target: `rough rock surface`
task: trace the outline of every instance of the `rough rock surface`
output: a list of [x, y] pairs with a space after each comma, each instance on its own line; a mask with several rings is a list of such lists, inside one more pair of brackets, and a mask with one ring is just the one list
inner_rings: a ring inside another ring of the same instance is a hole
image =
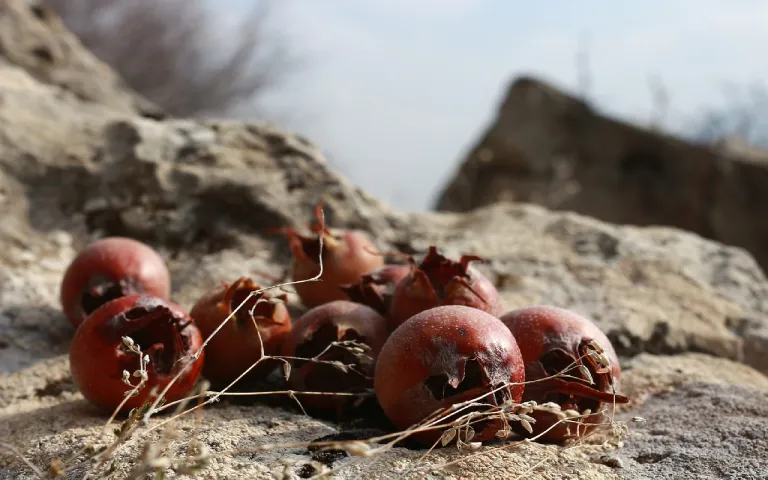
[[625, 468], [629, 479], [664, 478], [686, 479], [719, 478], [761, 479], [768, 475], [768, 408], [765, 392], [736, 386], [693, 383], [654, 397], [632, 413], [648, 418], [647, 427], [637, 431], [626, 441], [626, 447], [620, 451], [620, 458], [626, 459]]
[[[0, 472], [1, 478], [35, 478], [32, 470], [6, 448], [8, 443], [40, 469], [67, 457], [96, 438], [105, 419], [85, 402], [70, 380], [66, 351], [73, 332], [58, 308], [58, 281], [75, 252], [90, 239], [105, 235], [129, 235], [149, 242], [165, 256], [173, 273], [173, 299], [186, 308], [216, 283], [259, 271], [281, 276], [290, 256], [281, 238], [265, 233], [269, 227], [306, 223], [317, 200], [326, 200], [328, 219], [333, 225], [362, 228], [383, 248], [422, 253], [430, 243], [440, 244], [446, 254], [475, 253], [490, 259], [481, 269], [498, 283], [507, 309], [534, 303], [553, 303], [592, 315], [615, 343], [624, 364], [623, 388], [634, 400], [619, 418], [646, 417], [646, 423], [633, 424], [618, 450], [607, 436], [575, 447], [530, 444], [494, 450], [492, 444], [474, 452], [441, 449], [421, 459], [425, 452], [399, 448], [371, 457], [343, 457], [333, 463], [337, 478], [537, 478], [548, 479], [679, 478], [682, 471], [693, 471], [691, 478], [734, 478], [766, 466], [765, 426], [756, 421], [766, 413], [758, 401], [768, 392], [767, 369], [768, 283], [752, 258], [742, 251], [671, 229], [618, 227], [574, 214], [554, 213], [537, 206], [500, 204], [466, 214], [396, 212], [354, 187], [330, 169], [310, 142], [269, 125], [150, 119], [122, 103], [102, 101], [99, 88], [109, 83], [110, 73], [79, 94], [53, 77], [35, 74], [26, 64], [9, 61], [0, 50], [0, 291]], [[313, 471], [302, 465], [314, 456], [304, 447], [247, 452], [262, 445], [315, 440], [351, 427], [302, 416], [290, 401], [246, 402], [230, 400], [171, 423], [180, 435], [169, 446], [174, 461], [184, 460], [189, 439], [194, 436], [215, 454], [203, 478], [269, 478], [286, 470], [290, 479]], [[135, 463], [146, 440], [159, 440], [157, 431], [127, 444], [115, 455], [116, 478], [123, 478]], [[13, 0], [0, 6], [0, 27], [26, 15], [22, 1]], [[744, 470], [741, 457], [726, 454], [733, 445], [745, 447], [752, 470]], [[718, 469], [693, 465], [705, 456], [718, 460]], [[690, 424], [696, 424], [696, 445], [685, 446]], [[94, 63], [72, 43], [73, 55]], [[695, 418], [684, 402], [707, 414]], [[36, 38], [32, 26], [18, 38]], [[74, 469], [68, 478], [82, 478], [83, 469]], [[72, 40], [61, 30], [63, 44]]]
[[747, 248], [764, 268], [768, 270], [768, 223], [768, 155], [729, 140], [716, 149], [697, 145], [605, 117], [583, 102], [535, 79], [524, 77], [513, 82], [490, 127], [468, 154], [438, 198], [437, 209], [444, 211], [463, 212], [501, 200], [536, 203], [549, 208], [576, 212], [619, 224], [672, 226], [685, 229], [724, 243]]

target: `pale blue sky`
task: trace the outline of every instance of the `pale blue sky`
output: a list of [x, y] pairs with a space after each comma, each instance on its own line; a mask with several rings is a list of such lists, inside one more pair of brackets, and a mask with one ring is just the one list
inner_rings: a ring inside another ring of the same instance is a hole
[[[282, 0], [271, 27], [287, 37], [307, 60], [299, 77], [270, 96], [268, 103], [278, 124], [306, 135], [328, 153], [346, 176], [376, 196], [396, 206], [409, 209], [429, 208], [436, 193], [492, 118], [509, 82], [518, 74], [532, 74], [572, 91], [578, 87], [577, 54], [581, 45], [588, 45], [592, 100], [607, 113], [646, 123], [652, 112], [651, 78], [661, 80], [671, 99], [666, 125], [680, 131], [693, 123], [701, 107], [722, 104], [725, 82], [744, 84], [768, 80], [768, 1], [685, 0], [611, 1], [584, 0], [528, 2], [492, 0]], [[217, 0], [224, 21], [238, 18], [255, 0]]]

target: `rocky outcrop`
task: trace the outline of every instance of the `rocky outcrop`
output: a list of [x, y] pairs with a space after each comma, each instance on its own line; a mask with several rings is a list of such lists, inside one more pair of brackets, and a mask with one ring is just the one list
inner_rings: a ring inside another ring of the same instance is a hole
[[31, 0], [29, 8], [24, 8], [20, 0], [3, 0], [0, 4], [0, 62], [21, 68], [38, 81], [60, 87], [63, 94], [70, 94], [87, 102], [95, 102], [119, 111], [155, 118], [166, 116], [161, 109], [126, 87], [122, 79], [107, 66], [85, 50], [77, 39], [51, 10]]
[[[429, 454], [399, 447], [371, 457], [324, 456], [301, 447], [253, 451], [263, 445], [315, 440], [340, 433], [363, 435], [359, 427], [312, 419], [286, 403], [225, 401], [175, 421], [169, 457], [183, 460], [189, 437], [201, 441], [214, 455], [204, 472], [206, 478], [266, 478], [286, 471], [286, 479], [312, 475], [308, 461], [321, 459], [336, 468], [336, 478], [508, 478], [512, 477], [596, 479], [674, 477], [684, 470], [717, 478], [744, 472], [744, 458], [725, 454], [721, 426], [727, 422], [729, 439], [745, 447], [750, 468], [765, 467], [766, 452], [759, 401], [768, 389], [768, 367], [763, 354], [768, 348], [768, 282], [753, 259], [743, 251], [674, 229], [619, 227], [572, 213], [557, 213], [532, 205], [498, 204], [467, 213], [409, 213], [392, 210], [334, 173], [311, 142], [267, 124], [152, 119], [122, 104], [99, 101], [98, 90], [75, 95], [68, 85], [29, 72], [25, 65], [0, 60], [0, 299], [0, 440], [0, 478], [35, 478], [30, 467], [6, 449], [9, 443], [31, 463], [45, 470], [54, 459], [66, 459], [86, 443], [97, 438], [105, 419], [85, 402], [71, 382], [66, 351], [73, 332], [57, 305], [59, 280], [70, 259], [88, 240], [105, 235], [130, 235], [152, 244], [166, 257], [173, 275], [173, 299], [187, 309], [205, 291], [222, 281], [245, 275], [282, 274], [290, 258], [282, 239], [266, 232], [271, 227], [306, 223], [317, 200], [325, 200], [328, 221], [336, 226], [364, 228], [381, 248], [420, 253], [434, 242], [449, 256], [472, 252], [488, 259], [480, 268], [498, 285], [507, 309], [534, 303], [552, 303], [593, 316], [614, 342], [623, 360], [623, 387], [634, 401], [619, 417], [644, 416], [647, 422], [633, 425], [621, 448], [597, 438], [576, 449], [534, 443], [500, 450], [497, 443], [472, 452], [445, 449]], [[158, 440], [157, 432], [128, 442], [114, 457], [114, 470], [120, 479], [135, 465], [145, 443]], [[0, 8], [0, 24], [27, 14], [23, 2], [14, 0]], [[719, 471], [697, 464], [705, 455], [717, 460]], [[697, 425], [696, 445], [688, 445], [690, 424]], [[71, 478], [81, 478], [82, 467], [71, 472]], [[484, 456], [461, 462], [471, 453]]]
[[768, 196], [768, 154], [728, 144], [718, 149], [693, 144], [605, 117], [583, 102], [533, 78], [520, 78], [512, 84], [491, 126], [468, 154], [440, 195], [435, 207], [442, 211], [463, 212], [499, 201], [532, 202], [552, 209], [573, 211], [618, 224], [671, 226], [688, 230], [724, 243], [745, 248], [753, 254], [764, 269], [768, 268]]

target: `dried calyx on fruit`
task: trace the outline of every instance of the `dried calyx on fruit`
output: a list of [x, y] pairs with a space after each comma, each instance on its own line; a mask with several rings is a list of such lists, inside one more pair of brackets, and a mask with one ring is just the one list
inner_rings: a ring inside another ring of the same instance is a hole
[[330, 395], [298, 395], [299, 400], [306, 409], [321, 413], [333, 413], [339, 416], [355, 404], [358, 397], [346, 395], [333, 395], [329, 393], [362, 393], [373, 386], [373, 374], [376, 358], [388, 335], [386, 321], [379, 313], [367, 306], [344, 300], [331, 302], [309, 310], [296, 321], [289, 337], [282, 348], [282, 356], [291, 357], [288, 381], [290, 387], [298, 391], [315, 392], [328, 392]]
[[[207, 358], [204, 368], [204, 376], [215, 385], [232, 382], [262, 358], [262, 345], [264, 355], [276, 355], [291, 328], [291, 318], [285, 303], [288, 297], [284, 294], [274, 295], [270, 290], [255, 293], [262, 288], [247, 277], [241, 277], [230, 284], [226, 283], [211, 290], [198, 300], [189, 313], [206, 339], [219, 329], [205, 347]], [[276, 367], [277, 363], [271, 360], [263, 360], [243, 378], [258, 379], [265, 376]], [[226, 324], [220, 326], [228, 318]]]
[[[459, 403], [477, 399], [484, 407], [467, 409], [463, 413], [476, 412], [480, 414], [501, 405], [519, 402], [523, 394], [524, 370], [523, 360], [517, 344], [510, 332], [497, 318], [483, 311], [466, 306], [453, 305], [433, 308], [413, 316], [392, 333], [380, 352], [375, 373], [375, 391], [380, 404], [388, 417], [399, 429], [407, 429], [438, 411]], [[464, 442], [483, 441], [509, 434], [506, 418], [487, 416], [472, 420], [468, 428], [459, 427], [455, 437]], [[414, 434], [413, 439], [430, 446], [443, 436], [446, 430], [434, 429]], [[451, 420], [457, 419], [460, 415], [452, 415]]]
[[361, 275], [371, 272], [384, 264], [384, 258], [369, 239], [359, 230], [344, 230], [333, 232], [325, 226], [322, 220], [322, 203], [316, 207], [315, 212], [318, 222], [310, 226], [312, 235], [304, 236], [292, 228], [279, 229], [288, 237], [293, 256], [292, 271], [292, 280], [297, 281], [306, 280], [314, 277], [320, 273], [320, 236], [323, 240], [322, 258], [323, 264], [323, 272], [319, 282], [306, 282], [293, 285], [303, 304], [310, 308], [336, 300], [348, 300], [347, 296], [339, 286], [358, 282]]
[[70, 367], [75, 384], [88, 401], [108, 411], [112, 411], [120, 405], [127, 393], [140, 385], [121, 409], [122, 414], [155, 398], [150, 394], [158, 395], [181, 370], [186, 369], [169, 389], [164, 398], [167, 403], [182, 398], [192, 389], [198, 378], [203, 365], [203, 354], [196, 359], [192, 356], [202, 347], [202, 336], [193, 321], [179, 306], [161, 298], [144, 295], [134, 295], [121, 297], [104, 304], [85, 319], [76, 332], [70, 347]]
[[532, 432], [517, 430], [522, 435], [533, 436], [549, 430], [539, 438], [545, 441], [559, 441], [577, 438], [592, 430], [595, 426], [610, 420], [602, 408], [607, 405], [610, 411], [614, 403], [626, 403], [630, 399], [619, 394], [620, 368], [617, 356], [609, 340], [592, 321], [571, 311], [552, 306], [533, 306], [505, 313], [501, 318], [516, 338], [525, 362], [528, 383], [525, 390], [524, 401], [534, 400], [539, 404], [551, 402], [560, 406], [560, 411], [549, 412], [541, 410], [529, 414], [536, 419]]
[[363, 304], [372, 308], [384, 316], [388, 318], [392, 295], [397, 284], [410, 274], [411, 267], [407, 265], [392, 264], [394, 265], [385, 265], [368, 274], [362, 275], [359, 282], [349, 285], [342, 286], [341, 289], [348, 296], [351, 301]]
[[483, 261], [479, 256], [463, 255], [458, 262], [451, 260], [440, 254], [435, 246], [430, 246], [429, 251], [418, 267], [411, 258], [411, 273], [396, 286], [392, 298], [389, 319], [392, 330], [414, 315], [430, 308], [447, 305], [463, 305], [475, 308], [496, 316], [503, 314], [499, 293], [491, 282], [477, 270], [470, 266], [471, 261]]
[[64, 312], [72, 326], [78, 326], [86, 316], [105, 303], [119, 297], [138, 294], [145, 294], [167, 299], [170, 293], [170, 275], [164, 261], [157, 252], [144, 243], [129, 238], [117, 237], [109, 237], [94, 242], [78, 253], [68, 267], [63, 277], [60, 290], [60, 301]]

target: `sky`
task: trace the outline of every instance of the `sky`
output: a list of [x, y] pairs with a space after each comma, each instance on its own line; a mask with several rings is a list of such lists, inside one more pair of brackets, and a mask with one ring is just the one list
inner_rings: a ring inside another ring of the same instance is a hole
[[[417, 210], [431, 209], [439, 191], [493, 119], [510, 83], [519, 75], [532, 75], [572, 93], [585, 92], [593, 105], [608, 115], [647, 125], [659, 110], [654, 106], [660, 86], [670, 100], [662, 125], [674, 132], [689, 132], [706, 108], [724, 105], [732, 88], [768, 81], [768, 56], [760, 45], [768, 45], [768, 2], [740, 0], [649, 0], [641, 1], [555, 0], [543, 2], [522, 2], [511, 0], [280, 0], [269, 27], [302, 57], [298, 73], [262, 101], [275, 124], [298, 132], [318, 144], [338, 170], [368, 192], [398, 208]], [[219, 0], [214, 3], [224, 25], [239, 21], [257, 0]], [[223, 28], [221, 42], [237, 29]], [[590, 82], [582, 82], [586, 70]]]

